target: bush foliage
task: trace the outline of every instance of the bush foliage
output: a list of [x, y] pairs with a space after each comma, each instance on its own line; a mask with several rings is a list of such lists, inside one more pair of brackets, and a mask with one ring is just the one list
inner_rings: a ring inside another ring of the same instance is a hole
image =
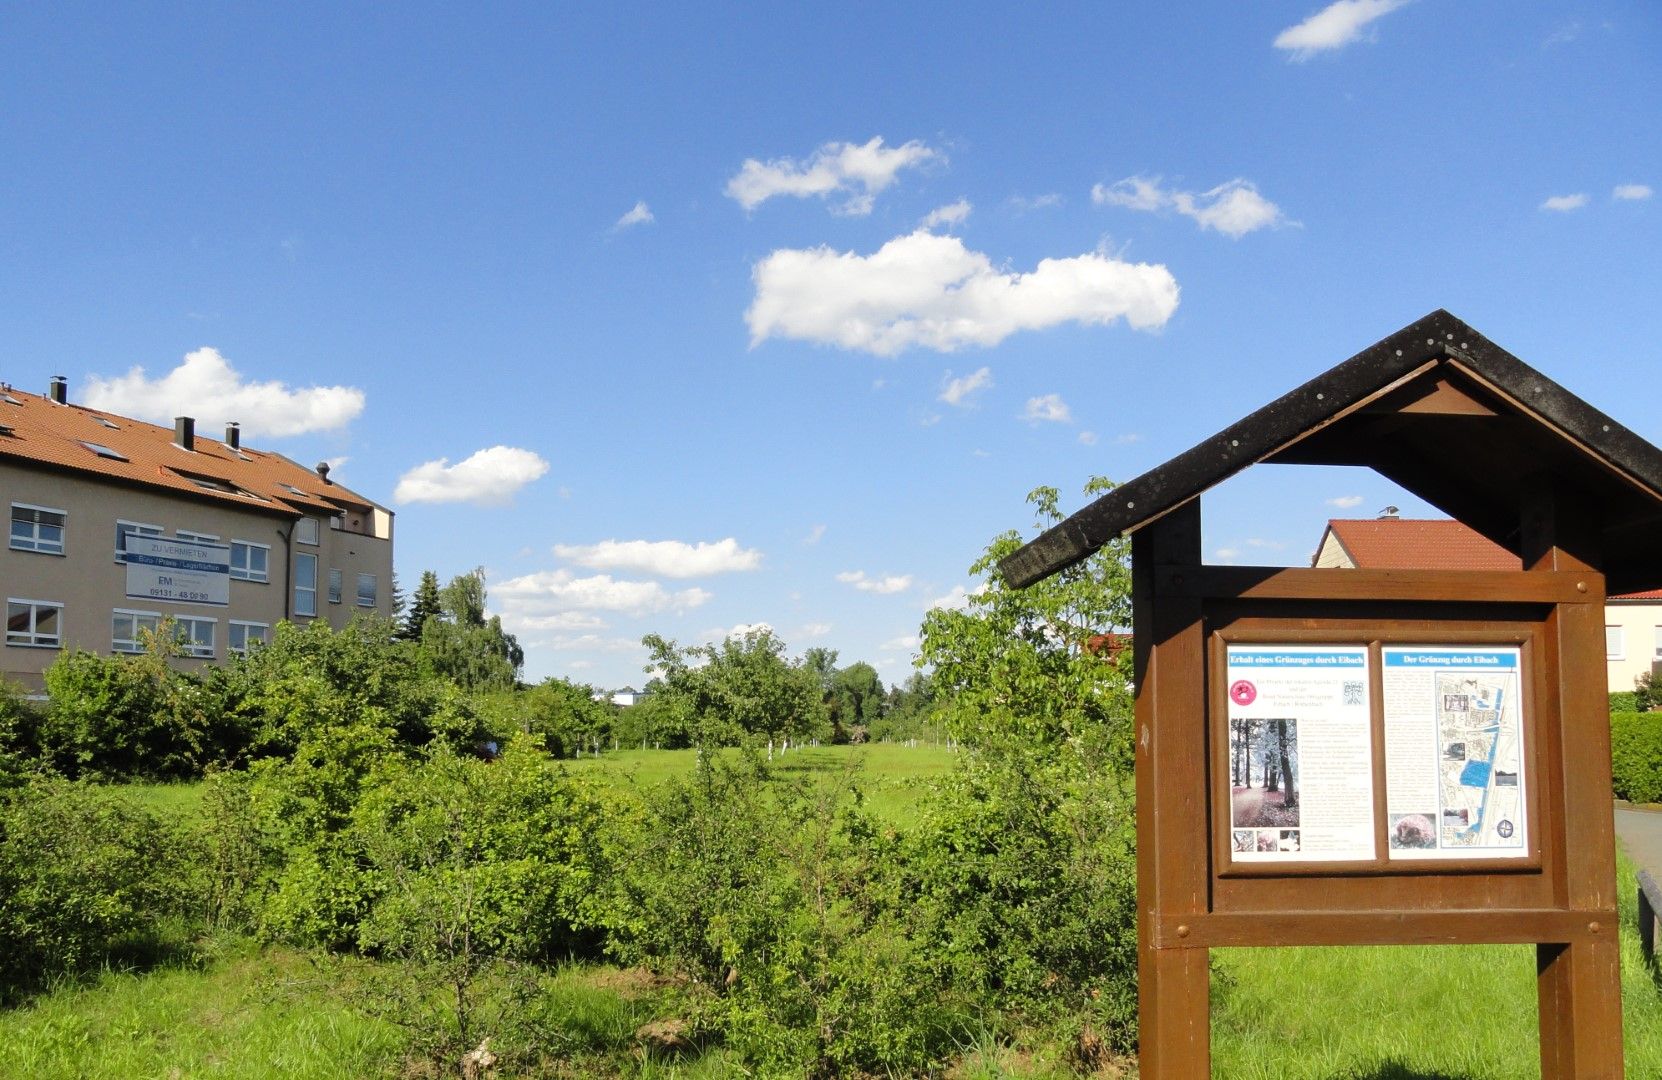
[[1613, 787], [1616, 797], [1637, 803], [1662, 803], [1662, 712], [1626, 712], [1611, 714], [1612, 772]]

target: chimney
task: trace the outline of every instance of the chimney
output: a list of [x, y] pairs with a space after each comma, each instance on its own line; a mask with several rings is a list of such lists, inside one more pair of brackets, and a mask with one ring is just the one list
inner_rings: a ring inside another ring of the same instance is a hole
[[316, 472], [322, 483], [329, 484], [332, 482], [327, 478], [331, 468], [327, 462], [319, 462], [316, 467]]
[[52, 377], [49, 388], [49, 396], [52, 401], [59, 404], [67, 404], [67, 381], [65, 376], [57, 375]]
[[240, 449], [240, 425], [235, 421], [227, 423], [224, 442], [229, 447], [234, 450]]
[[1399, 508], [1393, 505], [1388, 505], [1378, 515], [1378, 520], [1395, 520], [1399, 518]]
[[194, 418], [186, 416], [182, 416], [175, 419], [175, 433], [174, 444], [184, 450], [194, 452]]

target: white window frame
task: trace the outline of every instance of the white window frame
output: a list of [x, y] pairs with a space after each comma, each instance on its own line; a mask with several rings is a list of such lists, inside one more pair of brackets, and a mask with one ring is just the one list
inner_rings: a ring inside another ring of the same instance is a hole
[[230, 654], [245, 655], [248, 651], [248, 630], [259, 629], [257, 641], [263, 646], [269, 639], [270, 624], [245, 620], [228, 620], [228, 647]]
[[[317, 617], [317, 570], [318, 556], [311, 554], [295, 554], [294, 559], [295, 570], [294, 583], [293, 613], [297, 616]], [[309, 562], [311, 569], [310, 579], [312, 584], [308, 587], [302, 585], [299, 568]], [[302, 597], [306, 599], [303, 607]]]
[[296, 542], [310, 546], [318, 546], [320, 533], [318, 519], [309, 517], [303, 517], [298, 519], [294, 527], [294, 537]]
[[[261, 583], [268, 583], [271, 545], [232, 538], [230, 545], [230, 569], [229, 574], [232, 579]], [[264, 568], [256, 572], [251, 566], [253, 549], [260, 549], [264, 554]], [[244, 566], [240, 568], [236, 565], [239, 547], [244, 551]]]
[[219, 539], [218, 535], [201, 533], [185, 529], [175, 529], [175, 536], [179, 541], [202, 543], [217, 543]]
[[[356, 577], [357, 588], [356, 593], [356, 606], [372, 609], [376, 607], [378, 602], [378, 579], [376, 574], [364, 572], [359, 572]], [[370, 586], [369, 597], [366, 603], [364, 588], [366, 579]]]
[[[65, 535], [67, 528], [67, 512], [61, 509], [20, 502], [11, 502], [12, 513], [9, 543], [10, 549], [44, 554], [65, 555]], [[49, 541], [41, 539], [40, 532], [41, 526], [53, 527], [37, 520], [29, 522], [33, 527], [31, 537], [22, 538], [18, 536], [15, 527], [19, 520], [14, 513], [18, 510], [56, 514], [62, 519], [57, 525], [59, 537], [54, 548]]]
[[116, 563], [125, 564], [126, 536], [133, 535], [149, 537], [162, 537], [166, 530], [161, 526], [124, 519], [116, 519], [115, 558]]
[[1606, 642], [1606, 655], [1607, 661], [1618, 661], [1625, 660], [1625, 634], [1623, 626], [1606, 624], [1605, 628]]
[[[192, 615], [174, 615], [173, 619], [178, 632], [178, 642], [183, 656], [195, 658], [213, 659], [217, 654], [217, 618]], [[195, 631], [202, 623], [207, 625], [206, 645], [197, 641]]]
[[[64, 606], [62, 602], [13, 597], [8, 597], [6, 645], [13, 647], [62, 649], [63, 631]], [[57, 612], [58, 630], [49, 641], [43, 641], [38, 629], [39, 621], [39, 609], [50, 608]], [[10, 608], [12, 604], [27, 605], [30, 609], [30, 626], [26, 632], [15, 632], [10, 628], [11, 613]]]
[[[145, 648], [139, 632], [148, 628], [153, 634], [158, 630], [164, 616], [159, 612], [117, 608], [112, 610], [111, 647], [113, 652], [122, 653], [143, 653]], [[131, 622], [131, 637], [119, 637], [116, 621], [126, 616]], [[148, 627], [139, 625], [141, 619], [154, 621]]]
[[327, 603], [340, 605], [343, 599], [344, 581], [344, 573], [340, 568], [330, 567], [328, 573]]

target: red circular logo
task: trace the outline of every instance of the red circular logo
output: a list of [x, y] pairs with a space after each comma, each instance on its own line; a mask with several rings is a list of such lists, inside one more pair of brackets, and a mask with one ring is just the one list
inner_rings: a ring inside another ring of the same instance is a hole
[[1229, 691], [1231, 699], [1237, 704], [1243, 706], [1249, 705], [1254, 702], [1257, 696], [1256, 686], [1251, 682], [1246, 680], [1239, 680], [1232, 684]]

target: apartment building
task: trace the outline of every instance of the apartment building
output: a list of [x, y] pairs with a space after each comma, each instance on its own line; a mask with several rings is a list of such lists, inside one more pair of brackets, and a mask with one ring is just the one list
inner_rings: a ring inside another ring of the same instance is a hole
[[140, 651], [142, 632], [173, 618], [186, 667], [201, 667], [267, 640], [277, 622], [322, 619], [339, 628], [360, 611], [391, 616], [393, 512], [329, 479], [327, 464], [310, 470], [279, 454], [242, 445], [237, 424], [228, 425], [222, 441], [198, 435], [191, 417], [178, 417], [171, 429], [70, 403], [67, 383], [59, 376], [44, 397], [0, 386], [0, 496], [10, 513], [9, 543], [0, 552], [0, 589], [7, 607], [6, 636], [0, 651], [0, 676], [35, 693], [43, 687], [42, 674], [63, 649], [78, 648], [107, 654]]

